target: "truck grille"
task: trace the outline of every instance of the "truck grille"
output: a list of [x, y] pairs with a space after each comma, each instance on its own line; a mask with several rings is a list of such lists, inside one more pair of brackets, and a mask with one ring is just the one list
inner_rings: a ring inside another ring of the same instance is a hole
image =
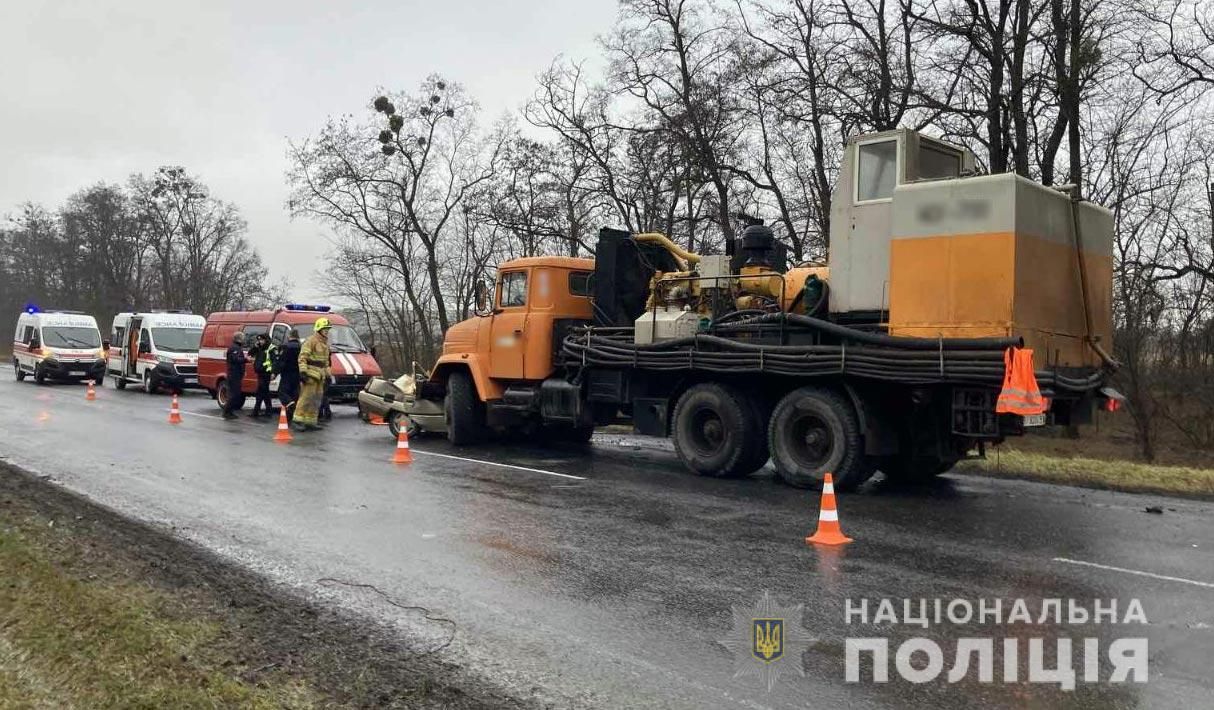
[[193, 375], [197, 374], [197, 366], [185, 365], [176, 365], [176, 369], [179, 374], [186, 375]]

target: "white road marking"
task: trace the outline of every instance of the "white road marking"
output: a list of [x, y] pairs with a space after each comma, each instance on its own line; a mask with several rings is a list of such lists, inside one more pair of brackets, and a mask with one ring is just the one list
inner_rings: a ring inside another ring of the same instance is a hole
[[1201, 587], [1214, 589], [1214, 583], [1199, 581], [1142, 571], [1065, 558], [1057, 557], [1052, 561], [1063, 563], [1089, 567], [1147, 577], [1156, 579], [1183, 583]]
[[468, 458], [434, 452], [411, 449], [412, 453], [432, 456], [486, 465], [508, 468], [576, 480], [588, 480], [579, 476], [521, 466]]
[[[222, 420], [221, 416], [199, 413], [188, 411], [183, 410], [179, 412], [184, 415], [208, 418], [213, 419]], [[172, 410], [165, 410], [166, 412]]]

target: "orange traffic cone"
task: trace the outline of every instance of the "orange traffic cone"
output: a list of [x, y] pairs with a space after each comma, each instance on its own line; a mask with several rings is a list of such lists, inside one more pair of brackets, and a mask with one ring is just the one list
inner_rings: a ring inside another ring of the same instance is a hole
[[408, 437], [406, 429], [403, 426], [399, 431], [396, 450], [392, 462], [398, 464], [407, 464], [413, 461], [409, 446]]
[[86, 397], [86, 401], [94, 401], [96, 398], [96, 394], [93, 381], [89, 379], [88, 383], [88, 387]]
[[280, 409], [280, 416], [275, 437], [273, 441], [281, 443], [285, 443], [290, 442], [293, 438], [288, 424], [287, 415], [287, 410], [286, 405], [282, 405]]
[[832, 474], [826, 473], [822, 491], [818, 528], [814, 534], [806, 538], [807, 544], [840, 545], [854, 541], [843, 534], [840, 527], [835, 498]]
[[174, 393], [171, 404], [168, 422], [171, 424], [179, 424], [183, 421], [180, 413], [178, 395]]
[[377, 413], [370, 413], [368, 420], [369, 424], [374, 425], [384, 425], [387, 423], [382, 416]]

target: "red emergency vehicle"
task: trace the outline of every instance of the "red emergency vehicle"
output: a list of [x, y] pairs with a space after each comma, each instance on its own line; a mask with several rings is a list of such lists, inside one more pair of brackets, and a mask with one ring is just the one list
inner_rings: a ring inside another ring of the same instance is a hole
[[[275, 310], [220, 312], [209, 315], [202, 335], [198, 360], [198, 382], [223, 407], [229, 395], [229, 385], [226, 381], [226, 352], [236, 332], [242, 332], [246, 335], [245, 348], [252, 348], [256, 334], [267, 333], [275, 345], [281, 345], [286, 339], [288, 329], [293, 327], [299, 331], [301, 342], [311, 336], [316, 319], [324, 315], [333, 324], [329, 334], [332, 374], [327, 392], [330, 402], [355, 402], [358, 394], [372, 377], [383, 375], [371, 349], [367, 348], [345, 318], [323, 305], [287, 304]], [[237, 408], [243, 406], [244, 398], [255, 393], [257, 385], [254, 367], [251, 362], [246, 367], [236, 403]], [[277, 395], [278, 381], [276, 376], [271, 383], [271, 391]]]

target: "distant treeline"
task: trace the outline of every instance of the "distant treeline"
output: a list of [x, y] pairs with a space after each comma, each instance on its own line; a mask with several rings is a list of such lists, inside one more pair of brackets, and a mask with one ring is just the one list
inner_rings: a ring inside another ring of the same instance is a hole
[[150, 176], [134, 175], [125, 186], [101, 184], [81, 190], [56, 209], [26, 203], [0, 225], [0, 338], [9, 339], [18, 313], [26, 304], [82, 311], [96, 316], [104, 332], [110, 316], [123, 310], [161, 308], [187, 309], [200, 314], [231, 308], [261, 306], [282, 297], [267, 285], [267, 269], [246, 238], [246, 224], [235, 205], [211, 197], [207, 187], [180, 167], [162, 167]]

